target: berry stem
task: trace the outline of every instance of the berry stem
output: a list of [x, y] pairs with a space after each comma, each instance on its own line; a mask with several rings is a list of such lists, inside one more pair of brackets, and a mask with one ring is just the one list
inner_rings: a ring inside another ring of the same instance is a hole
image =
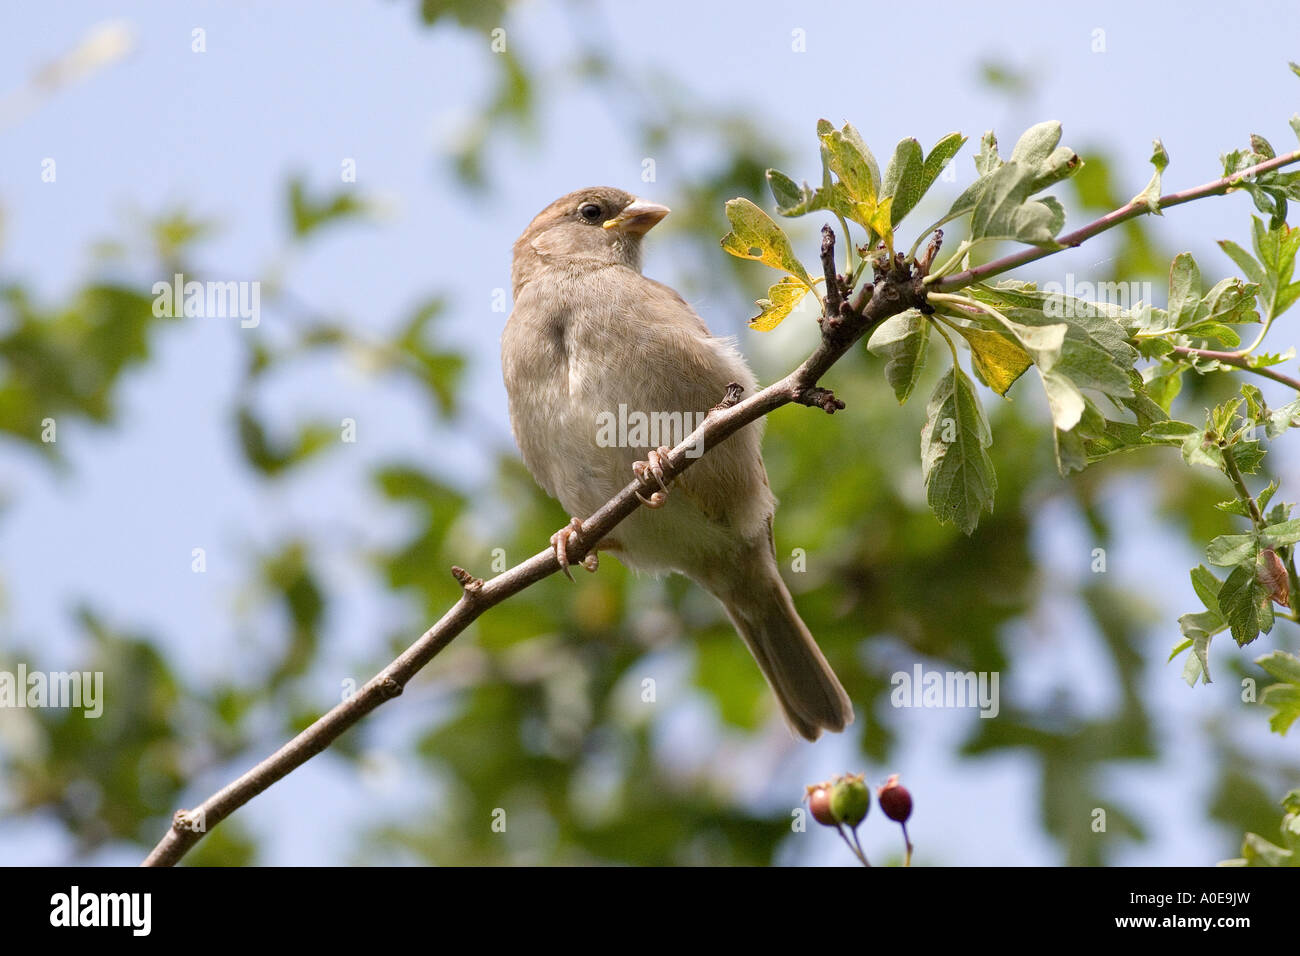
[[845, 832], [843, 825], [836, 823], [836, 831], [857, 859], [866, 867], [870, 867], [870, 864], [861, 850], [859, 846], [855, 846], [856, 838], [855, 832], [852, 839]]

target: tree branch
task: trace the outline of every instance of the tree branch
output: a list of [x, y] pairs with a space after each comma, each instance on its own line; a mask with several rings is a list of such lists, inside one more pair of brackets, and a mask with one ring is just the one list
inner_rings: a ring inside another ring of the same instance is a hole
[[1252, 365], [1249, 357], [1237, 353], [1176, 346], [1170, 354], [1186, 358], [1211, 360], [1238, 368], [1283, 384], [1300, 392], [1300, 380], [1280, 373], [1271, 368]]
[[[1090, 238], [1149, 211], [1146, 202], [1135, 199], [1121, 207], [1069, 234], [1059, 237], [1057, 246], [1032, 246], [984, 264], [939, 279], [931, 284], [930, 291], [952, 291], [984, 280], [1061, 251], [1061, 247], [1077, 247]], [[1296, 150], [1203, 185], [1163, 196], [1157, 202], [1161, 210], [1206, 197], [1225, 194], [1246, 179], [1300, 161], [1300, 150]]]
[[[325, 748], [375, 708], [399, 695], [408, 681], [485, 611], [561, 569], [553, 550], [549, 548], [485, 582], [458, 567], [451, 571], [463, 588], [462, 598], [434, 625], [347, 701], [343, 701], [266, 759], [191, 810], [176, 811], [171, 828], [144, 860], [143, 866], [175, 865], [211, 828]], [[816, 383], [855, 342], [886, 318], [925, 303], [922, 275], [903, 264], [901, 257], [891, 264], [880, 258], [875, 284], [863, 286], [853, 304], [843, 303], [837, 315], [824, 321], [821, 342], [812, 354], [790, 374], [744, 400], [728, 405], [725, 400], [708, 413], [702, 425], [671, 451], [664, 463], [665, 479], [674, 478], [738, 430], [783, 405], [795, 403], [821, 407], [830, 412], [845, 405]], [[641, 505], [637, 493], [649, 495], [659, 488], [656, 479], [651, 475], [633, 481], [585, 521], [566, 552], [574, 564], [595, 550], [604, 537]], [[704, 454], [690, 455], [694, 448], [702, 448]]]

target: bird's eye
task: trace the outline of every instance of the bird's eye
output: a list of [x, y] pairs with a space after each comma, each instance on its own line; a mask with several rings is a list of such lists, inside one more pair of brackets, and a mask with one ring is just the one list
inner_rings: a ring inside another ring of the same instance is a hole
[[583, 218], [589, 222], [595, 222], [601, 217], [602, 213], [601, 207], [595, 203], [588, 202], [583, 204], [579, 207], [579, 213]]

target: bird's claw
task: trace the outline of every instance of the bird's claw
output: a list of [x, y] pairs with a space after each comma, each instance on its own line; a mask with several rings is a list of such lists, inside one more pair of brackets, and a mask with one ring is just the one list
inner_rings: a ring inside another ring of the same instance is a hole
[[647, 473], [654, 478], [662, 490], [653, 492], [648, 499], [636, 491], [637, 498], [646, 506], [650, 508], [660, 508], [665, 504], [668, 490], [664, 474], [664, 462], [672, 452], [667, 446], [661, 446], [648, 452], [647, 461], [638, 461], [633, 463], [632, 468], [635, 476], [640, 479], [644, 479]]
[[[570, 562], [568, 556], [568, 550], [570, 539], [581, 533], [583, 528], [581, 519], [573, 517], [568, 525], [553, 534], [550, 541], [562, 573], [571, 581], [575, 581], [570, 571]], [[592, 551], [579, 562], [588, 572], [595, 572], [598, 567], [598, 557], [596, 552]]]

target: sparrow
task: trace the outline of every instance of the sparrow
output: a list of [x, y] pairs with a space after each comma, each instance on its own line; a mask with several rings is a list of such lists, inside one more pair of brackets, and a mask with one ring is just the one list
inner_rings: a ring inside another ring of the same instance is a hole
[[[590, 516], [635, 476], [653, 475], [662, 486], [598, 545], [638, 572], [684, 574], [718, 599], [761, 670], [793, 732], [814, 741], [823, 730], [840, 731], [854, 719], [850, 700], [798, 613], [778, 570], [773, 534], [775, 504], [761, 455], [761, 418], [711, 449], [667, 487], [663, 481], [662, 460], [669, 447], [620, 447], [601, 426], [619, 413], [687, 413], [686, 433], [737, 384], [752, 394], [758, 382], [731, 339], [716, 337], [677, 291], [641, 274], [643, 236], [669, 213], [669, 208], [611, 187], [592, 187], [565, 195], [540, 211], [513, 246], [513, 308], [502, 335], [502, 364], [513, 434], [526, 465], [540, 486], [573, 516]], [[583, 525], [577, 517], [551, 539], [562, 568], [568, 574], [566, 544]], [[628, 428], [627, 441], [645, 437]], [[594, 571], [595, 553], [582, 562]]]

